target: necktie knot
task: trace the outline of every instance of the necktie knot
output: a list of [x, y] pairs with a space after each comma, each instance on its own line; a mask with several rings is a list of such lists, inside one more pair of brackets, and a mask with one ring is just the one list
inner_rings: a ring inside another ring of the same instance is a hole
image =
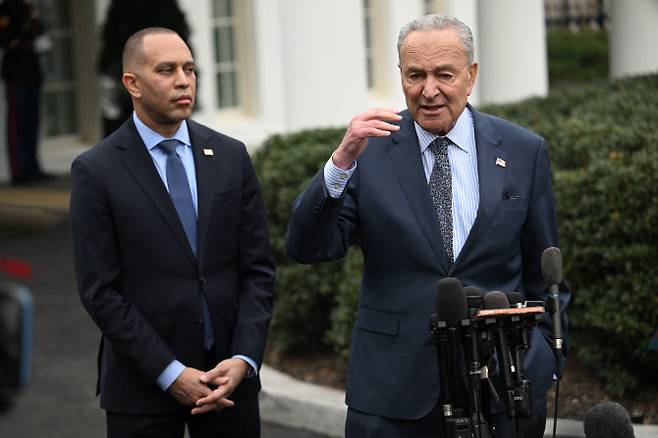
[[179, 140], [175, 139], [167, 139], [162, 141], [157, 145], [168, 155], [170, 155], [175, 152], [177, 147], [180, 143]]
[[429, 146], [435, 156], [440, 155], [447, 154], [448, 145], [452, 142], [446, 137], [437, 137]]

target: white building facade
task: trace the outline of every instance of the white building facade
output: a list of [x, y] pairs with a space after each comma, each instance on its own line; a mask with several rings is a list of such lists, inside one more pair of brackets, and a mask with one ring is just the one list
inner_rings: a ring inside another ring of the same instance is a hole
[[[541, 0], [178, 0], [191, 30], [191, 44], [203, 78], [198, 97], [200, 108], [192, 117], [208, 126], [244, 141], [250, 149], [256, 148], [270, 135], [310, 128], [346, 125], [354, 115], [373, 107], [404, 108], [405, 104], [400, 84], [396, 44], [399, 30], [407, 22], [426, 13], [439, 12], [457, 16], [474, 31], [476, 59], [480, 64], [479, 77], [471, 100], [473, 104], [510, 102], [532, 96], [544, 96], [548, 90], [544, 6]], [[60, 23], [50, 30], [56, 48], [50, 55], [54, 70], [63, 70], [44, 89], [43, 131], [41, 145], [44, 166], [51, 171], [66, 172], [73, 156], [100, 140], [100, 98], [96, 59], [100, 33], [110, 0], [41, 0], [42, 7], [52, 8]], [[0, 182], [9, 180], [4, 132], [5, 107], [0, 107]], [[656, 0], [637, 0], [651, 5], [656, 16]], [[653, 59], [653, 69], [658, 68], [658, 60]]]

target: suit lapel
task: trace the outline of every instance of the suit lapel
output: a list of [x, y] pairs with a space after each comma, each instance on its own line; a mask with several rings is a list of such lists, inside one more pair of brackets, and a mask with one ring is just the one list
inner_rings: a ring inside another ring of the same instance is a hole
[[[207, 235], [214, 192], [215, 176], [215, 163], [218, 151], [215, 150], [217, 145], [212, 145], [208, 143], [209, 137], [202, 132], [195, 123], [188, 120], [188, 127], [194, 155], [196, 173], [198, 210], [197, 229], [198, 238], [197, 247], [197, 255], [200, 264], [205, 254]], [[212, 150], [212, 156], [203, 151]]]
[[469, 106], [473, 116], [478, 167], [478, 179], [480, 200], [476, 218], [465, 243], [455, 263], [455, 269], [485, 232], [501, 203], [505, 172], [505, 168], [499, 165], [500, 159], [507, 162], [507, 153], [498, 146], [502, 140], [497, 134], [486, 117]]
[[415, 131], [413, 121], [405, 111], [401, 125], [401, 129], [396, 133], [392, 135], [392, 144], [388, 152], [393, 167], [413, 213], [425, 237], [428, 241], [446, 274], [450, 271], [448, 258], [444, 248], [436, 214], [433, 209], [433, 204], [423, 168], [418, 141]]
[[137, 131], [131, 118], [121, 128], [124, 135], [116, 146], [120, 154], [120, 160], [133, 177], [137, 185], [144, 191], [156, 210], [170, 229], [183, 248], [192, 265], [196, 264], [196, 259], [193, 253], [175, 208], [149, 153]]

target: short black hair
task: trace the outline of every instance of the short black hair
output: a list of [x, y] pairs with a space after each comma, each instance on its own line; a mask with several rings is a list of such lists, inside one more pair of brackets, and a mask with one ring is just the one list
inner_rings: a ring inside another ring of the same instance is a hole
[[129, 37], [124, 46], [122, 57], [122, 62], [123, 72], [127, 72], [130, 68], [134, 68], [138, 62], [138, 60], [141, 61], [140, 56], [143, 51], [143, 43], [144, 39], [147, 35], [164, 34], [172, 34], [179, 35], [174, 31], [164, 27], [149, 27], [138, 31]]

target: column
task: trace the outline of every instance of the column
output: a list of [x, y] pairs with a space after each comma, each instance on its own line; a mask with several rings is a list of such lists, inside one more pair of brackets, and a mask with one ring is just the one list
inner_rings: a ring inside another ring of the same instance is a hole
[[481, 103], [503, 103], [516, 101], [532, 96], [543, 96], [547, 94], [548, 88], [547, 56], [545, 30], [544, 9], [543, 0], [499, 0], [494, 2], [488, 1], [478, 2], [478, 41], [480, 66], [479, 70], [480, 94]]
[[610, 5], [609, 47], [610, 61], [610, 73], [612, 77], [618, 77], [643, 74], [658, 71], [658, 22], [658, 0], [639, 0], [627, 1], [613, 0]]

